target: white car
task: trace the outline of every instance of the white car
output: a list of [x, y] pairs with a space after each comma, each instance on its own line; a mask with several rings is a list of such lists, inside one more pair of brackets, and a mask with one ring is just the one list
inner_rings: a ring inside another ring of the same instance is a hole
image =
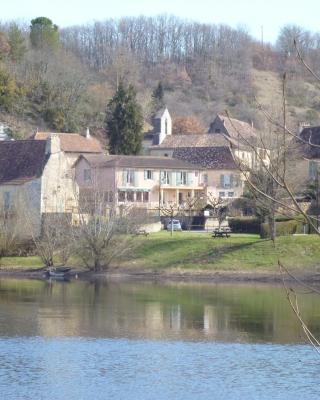
[[171, 221], [169, 221], [168, 225], [167, 223], [167, 227], [166, 227], [168, 231], [174, 230], [175, 231], [181, 231], [182, 229], [181, 224], [179, 220], [174, 220], [176, 219], [172, 220], [172, 227], [171, 225]]

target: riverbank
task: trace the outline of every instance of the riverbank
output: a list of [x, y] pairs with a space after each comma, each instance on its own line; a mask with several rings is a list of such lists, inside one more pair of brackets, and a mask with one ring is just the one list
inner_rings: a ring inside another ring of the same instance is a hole
[[[276, 282], [281, 280], [278, 269], [278, 259], [302, 280], [310, 282], [318, 281], [320, 274], [320, 238], [314, 235], [278, 237], [274, 245], [270, 240], [262, 240], [256, 235], [233, 235], [229, 238], [212, 238], [210, 233], [176, 232], [172, 236], [167, 232], [161, 232], [145, 237], [138, 237], [135, 246], [128, 256], [110, 267], [107, 272], [96, 274], [87, 271], [78, 265], [80, 261], [73, 259], [70, 263], [74, 270], [74, 274], [80, 279], [134, 279], [143, 280], [147, 279], [158, 280], [189, 280], [218, 282], [227, 281], [239, 281]], [[10, 257], [1, 259], [0, 277], [27, 277], [39, 279], [44, 277], [45, 272], [41, 267], [41, 260], [36, 257]]]

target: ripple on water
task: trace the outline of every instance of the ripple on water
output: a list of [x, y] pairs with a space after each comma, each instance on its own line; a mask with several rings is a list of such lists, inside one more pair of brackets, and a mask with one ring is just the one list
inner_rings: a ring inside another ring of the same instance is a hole
[[47, 339], [37, 337], [33, 338], [0, 338], [0, 388], [1, 398], [8, 400], [27, 400], [44, 399], [48, 400], [111, 399], [163, 400], [226, 399], [306, 399], [311, 400], [320, 398], [320, 388], [318, 384], [319, 358], [309, 346], [297, 345], [246, 344], [197, 342], [112, 339], [63, 338]]

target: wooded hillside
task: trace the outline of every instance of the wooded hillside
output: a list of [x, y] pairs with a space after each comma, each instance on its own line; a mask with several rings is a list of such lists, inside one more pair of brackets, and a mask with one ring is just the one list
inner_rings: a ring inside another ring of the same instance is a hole
[[299, 122], [320, 123], [320, 93], [312, 80], [298, 63], [293, 45], [295, 37], [303, 54], [317, 72], [320, 68], [320, 35], [311, 33], [297, 26], [286, 26], [280, 31], [278, 40], [275, 46], [257, 42], [242, 29], [235, 29], [222, 25], [212, 25], [186, 21], [173, 16], [125, 18], [66, 28], [61, 30], [49, 19], [41, 17], [31, 21], [30, 26], [24, 26], [14, 22], [0, 24], [0, 122], [8, 124], [14, 135], [26, 136], [36, 129], [60, 131], [84, 131], [88, 125], [93, 134], [101, 135], [105, 125], [105, 109], [121, 78], [129, 82], [136, 88], [145, 119], [150, 120], [152, 105], [151, 93], [161, 81], [165, 100], [173, 117], [196, 117], [205, 128], [216, 115], [227, 108], [234, 117], [253, 122], [258, 126], [263, 124], [256, 110], [254, 96], [275, 113], [281, 98], [281, 74], [287, 70], [288, 82], [287, 92], [291, 122], [296, 127]]

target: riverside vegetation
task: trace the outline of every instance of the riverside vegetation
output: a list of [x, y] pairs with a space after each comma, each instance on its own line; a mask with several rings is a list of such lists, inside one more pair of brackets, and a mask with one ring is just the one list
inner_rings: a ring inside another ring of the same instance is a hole
[[[171, 238], [168, 232], [163, 231], [158, 233], [150, 234], [147, 238], [141, 237], [136, 239], [136, 244], [130, 255], [111, 265], [113, 267], [119, 267], [119, 272], [123, 268], [145, 269], [169, 271], [173, 272], [182, 270], [197, 271], [272, 272], [277, 271], [279, 257], [286, 266], [301, 272], [315, 272], [319, 270], [320, 249], [318, 243], [318, 235], [284, 236], [276, 238], [275, 243], [266, 239], [260, 239], [259, 235], [234, 234], [229, 238], [213, 239], [209, 233], [176, 232]], [[43, 265], [38, 257], [4, 257], [1, 261], [1, 268], [6, 269], [27, 269], [38, 268]], [[75, 257], [71, 257], [69, 264], [81, 269], [81, 262]]]

